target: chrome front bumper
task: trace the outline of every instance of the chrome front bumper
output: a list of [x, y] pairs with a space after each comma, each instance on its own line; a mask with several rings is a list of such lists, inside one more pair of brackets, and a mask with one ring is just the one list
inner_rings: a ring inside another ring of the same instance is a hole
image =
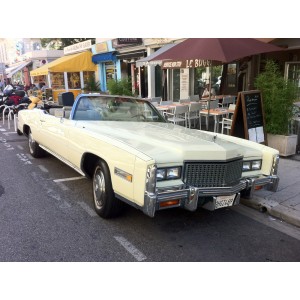
[[167, 208], [176, 207], [181, 207], [190, 211], [194, 211], [197, 210], [199, 198], [204, 197], [211, 197], [212, 201], [203, 205], [203, 208], [214, 210], [216, 198], [218, 196], [236, 195], [233, 205], [239, 204], [240, 192], [244, 190], [247, 191], [247, 198], [252, 198], [256, 186], [265, 186], [267, 189], [276, 192], [280, 178], [276, 175], [272, 176], [264, 176], [252, 178], [247, 178], [243, 179], [236, 185], [229, 187], [198, 188], [192, 187], [174, 190], [159, 190], [155, 193], [145, 193], [144, 204], [142, 209], [145, 214], [151, 217], [154, 217], [156, 211], [163, 209], [160, 205], [160, 203], [172, 200], [180, 200], [178, 204], [169, 207]]

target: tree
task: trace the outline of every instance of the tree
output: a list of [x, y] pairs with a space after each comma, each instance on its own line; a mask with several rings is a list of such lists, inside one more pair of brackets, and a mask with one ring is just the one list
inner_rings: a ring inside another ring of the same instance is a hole
[[95, 42], [95, 38], [41, 38], [41, 44], [43, 48], [52, 49], [61, 50], [65, 47], [78, 43], [88, 40], [92, 40], [92, 44], [96, 43]]

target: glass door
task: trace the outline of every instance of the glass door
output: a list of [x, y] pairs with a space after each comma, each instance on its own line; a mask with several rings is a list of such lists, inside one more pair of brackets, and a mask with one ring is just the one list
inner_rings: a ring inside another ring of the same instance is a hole
[[300, 98], [300, 62], [286, 62], [285, 65], [285, 79], [291, 80], [296, 84], [298, 88], [297, 95], [297, 100], [299, 100]]

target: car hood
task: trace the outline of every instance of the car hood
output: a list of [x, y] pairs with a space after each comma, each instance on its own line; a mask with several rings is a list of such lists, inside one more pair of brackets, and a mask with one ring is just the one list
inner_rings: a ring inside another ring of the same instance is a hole
[[[110, 139], [116, 140], [121, 144], [125, 144], [141, 152], [154, 160], [158, 163], [171, 162], [180, 162], [188, 160], [229, 160], [241, 156], [252, 157], [261, 157], [261, 151], [243, 146], [227, 140], [223, 140], [221, 134], [213, 134], [210, 132], [188, 129], [182, 126], [174, 125], [170, 123], [152, 123], [120, 122], [84, 122], [84, 129], [89, 131], [94, 135], [104, 135]], [[79, 121], [77, 126], [82, 127]]]

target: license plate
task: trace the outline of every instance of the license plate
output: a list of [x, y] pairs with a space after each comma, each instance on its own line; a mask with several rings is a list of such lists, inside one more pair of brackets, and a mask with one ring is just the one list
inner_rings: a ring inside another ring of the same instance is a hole
[[235, 195], [225, 196], [220, 196], [216, 197], [215, 209], [221, 208], [224, 207], [232, 206], [236, 195], [234, 194]]

